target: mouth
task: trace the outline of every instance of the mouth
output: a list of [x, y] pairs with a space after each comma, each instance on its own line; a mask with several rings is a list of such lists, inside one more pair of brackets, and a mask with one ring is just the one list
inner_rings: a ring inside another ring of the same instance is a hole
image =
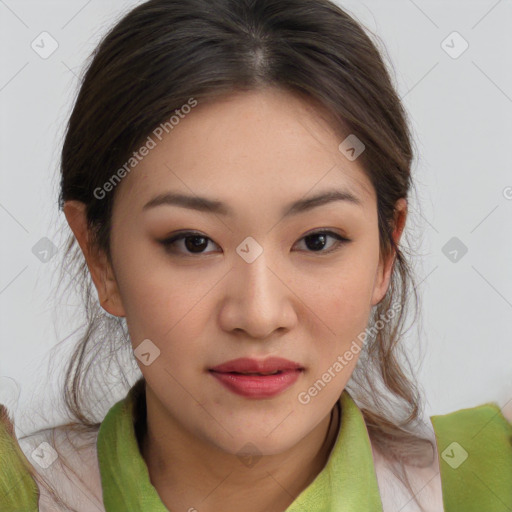
[[243, 358], [226, 362], [208, 370], [211, 375], [227, 389], [236, 394], [248, 398], [257, 399], [270, 398], [275, 396], [292, 386], [306, 369], [298, 363], [280, 358], [270, 358], [263, 361], [253, 359]]
[[304, 370], [304, 367], [299, 363], [282, 358], [275, 357], [271, 357], [264, 360], [260, 360], [249, 358], [241, 358], [225, 362], [209, 369], [209, 371], [220, 373], [229, 373], [249, 375], [273, 375], [289, 371]]
[[[230, 372], [216, 372], [217, 373], [227, 373], [235, 375], [247, 375], [260, 376], [275, 375], [282, 374], [284, 370], [277, 370], [273, 372], [238, 372], [234, 371]], [[215, 371], [216, 370], [211, 370], [209, 371], [215, 372]]]

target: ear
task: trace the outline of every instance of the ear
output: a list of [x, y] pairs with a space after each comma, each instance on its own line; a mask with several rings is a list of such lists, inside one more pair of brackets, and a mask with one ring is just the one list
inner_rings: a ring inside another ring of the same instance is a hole
[[[396, 257], [396, 253], [394, 250], [384, 261], [381, 256], [376, 273], [372, 298], [371, 305], [374, 306], [380, 302], [384, 297], [388, 289]], [[396, 201], [395, 208], [394, 227], [392, 235], [394, 242], [398, 246], [405, 224], [407, 213], [407, 201], [404, 197]]]
[[104, 310], [112, 315], [120, 317], [125, 317], [125, 312], [121, 300], [117, 283], [112, 267], [104, 251], [99, 250], [92, 242], [92, 236], [87, 226], [86, 209], [86, 205], [79, 201], [72, 200], [64, 203], [63, 210], [69, 225], [74, 234], [83, 253], [92, 279], [97, 291], [100, 304]]

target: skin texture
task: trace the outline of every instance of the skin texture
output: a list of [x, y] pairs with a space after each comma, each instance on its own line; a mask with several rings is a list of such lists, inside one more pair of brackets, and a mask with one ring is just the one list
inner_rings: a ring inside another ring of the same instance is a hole
[[[193, 507], [202, 512], [242, 509], [248, 511], [283, 511], [314, 478], [326, 463], [337, 433], [336, 424], [329, 429], [331, 413], [357, 362], [359, 353], [306, 405], [299, 402], [298, 393], [308, 390], [347, 349], [367, 325], [372, 307], [382, 300], [388, 287], [394, 258], [380, 259], [376, 193], [357, 160], [351, 162], [337, 149], [342, 139], [327, 122], [328, 113], [300, 97], [276, 88], [233, 94], [213, 103], [197, 105], [117, 186], [112, 225], [112, 267], [104, 255], [88, 246], [83, 204], [73, 201], [66, 203], [64, 213], [85, 255], [102, 307], [113, 315], [126, 317], [133, 348], [149, 338], [161, 353], [148, 367], [136, 359], [147, 384], [148, 435], [142, 448], [152, 481], [167, 508], [187, 511]], [[237, 357], [264, 359], [268, 356], [279, 356], [301, 363], [305, 370], [293, 386], [271, 399], [247, 399], [225, 389], [206, 369]], [[143, 211], [144, 204], [157, 195], [169, 191], [208, 197], [225, 202], [235, 213], [230, 217], [166, 205]], [[361, 200], [361, 205], [339, 200], [284, 219], [282, 209], [291, 202], [332, 188], [349, 190]], [[168, 250], [159, 241], [181, 231], [195, 230], [208, 239], [193, 253], [193, 241], [179, 240]], [[263, 253], [250, 264], [235, 251], [249, 235], [263, 248]], [[330, 237], [306, 243], [305, 235], [327, 228], [351, 240], [326, 253], [339, 242]], [[249, 442], [262, 457], [249, 468], [236, 454]], [[395, 238], [398, 243], [405, 221], [407, 203], [404, 198], [397, 203]]]

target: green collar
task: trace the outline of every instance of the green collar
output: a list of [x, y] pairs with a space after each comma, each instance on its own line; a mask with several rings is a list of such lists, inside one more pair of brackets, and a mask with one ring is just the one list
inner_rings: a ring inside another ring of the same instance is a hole
[[[305, 489], [287, 509], [286, 512], [335, 512], [358, 512], [362, 510], [371, 510], [375, 512], [382, 512], [382, 505], [375, 471], [371, 446], [363, 416], [348, 392], [344, 390], [340, 398], [340, 402], [342, 413], [339, 433], [326, 465], [311, 484]], [[116, 403], [108, 412], [99, 429], [97, 441], [97, 450], [103, 493], [103, 498], [106, 512], [117, 512], [121, 510], [133, 512], [169, 512], [161, 500], [155, 488], [151, 483], [147, 467], [138, 447], [133, 420], [134, 386], [130, 390], [125, 398]]]

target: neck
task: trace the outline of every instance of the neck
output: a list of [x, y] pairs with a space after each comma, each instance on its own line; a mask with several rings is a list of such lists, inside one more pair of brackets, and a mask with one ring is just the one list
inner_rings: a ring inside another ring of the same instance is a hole
[[142, 429], [140, 443], [141, 453], [146, 463], [151, 481], [165, 506], [170, 510], [194, 510], [194, 506], [202, 512], [242, 509], [247, 512], [278, 512], [286, 509], [306, 487], [310, 485], [325, 465], [336, 440], [339, 429], [340, 415], [339, 402], [323, 420], [298, 444], [286, 452], [274, 455], [262, 456], [255, 465], [247, 466], [242, 465], [238, 456], [224, 452], [197, 438], [173, 421], [167, 423], [169, 416], [161, 413], [157, 400], [146, 389], [147, 413], [146, 421], [147, 430]]

